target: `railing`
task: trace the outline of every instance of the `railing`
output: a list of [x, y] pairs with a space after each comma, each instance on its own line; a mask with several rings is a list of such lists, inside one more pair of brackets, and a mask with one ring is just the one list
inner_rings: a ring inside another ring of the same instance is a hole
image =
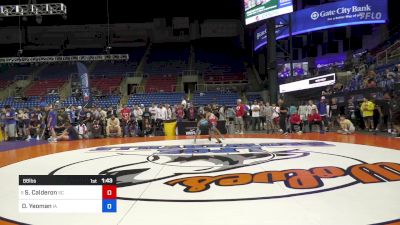
[[48, 95], [59, 95], [60, 91], [59, 88], [47, 88], [46, 93]]
[[108, 93], [109, 94], [115, 94], [116, 95], [115, 91], [119, 91], [121, 93], [120, 87], [118, 86], [111, 86], [110, 88], [109, 86]]
[[199, 72], [198, 70], [186, 70], [182, 72], [182, 76], [198, 76]]
[[134, 89], [135, 93], [145, 93], [145, 87], [143, 86], [138, 86], [134, 87]]
[[394, 43], [394, 44], [387, 48], [383, 51], [377, 54], [376, 58], [377, 64], [378, 66], [388, 64], [392, 61], [396, 59], [400, 58], [400, 41], [398, 41]]
[[178, 91], [179, 88], [179, 91], [182, 91], [183, 88], [182, 85], [171, 85], [171, 92], [175, 92]]
[[195, 86], [195, 90], [198, 91], [207, 91], [207, 84], [196, 84]]
[[24, 80], [28, 80], [32, 77], [32, 73], [31, 75], [16, 75], [16, 76], [14, 80], [17, 81]]
[[144, 73], [140, 72], [128, 72], [124, 74], [126, 75], [124, 76], [129, 77], [137, 77], [142, 78], [144, 75]]

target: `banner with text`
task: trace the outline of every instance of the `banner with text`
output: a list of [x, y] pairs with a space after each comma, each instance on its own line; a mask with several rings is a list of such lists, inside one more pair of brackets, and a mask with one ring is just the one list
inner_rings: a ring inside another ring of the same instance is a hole
[[[292, 13], [292, 34], [296, 35], [319, 30], [353, 25], [385, 23], [388, 19], [388, 9], [387, 0], [347, 0], [345, 1], [341, 1], [325, 4], [315, 7], [309, 8]], [[267, 37], [266, 25], [264, 25], [255, 31], [254, 40], [254, 46], [256, 50], [267, 44]], [[285, 38], [289, 36], [289, 26], [281, 26], [276, 30], [277, 40]], [[277, 24], [286, 24], [288, 20], [288, 14], [280, 17], [276, 19]]]
[[246, 25], [253, 23], [270, 18], [282, 15], [293, 12], [293, 5], [292, 0], [244, 0], [245, 14], [245, 21]]

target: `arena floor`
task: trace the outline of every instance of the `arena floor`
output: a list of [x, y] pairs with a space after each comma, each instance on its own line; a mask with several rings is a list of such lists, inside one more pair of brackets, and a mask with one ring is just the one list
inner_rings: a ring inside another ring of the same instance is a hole
[[[222, 146], [203, 137], [194, 146], [192, 138], [188, 137], [117, 138], [51, 143], [42, 142], [12, 146], [0, 142], [0, 224], [155, 224], [188, 225], [228, 224], [232, 225], [247, 224], [311, 224], [400, 224], [400, 140], [388, 137], [357, 134], [349, 136], [327, 133], [328, 134], [278, 135], [252, 134], [226, 136]], [[116, 175], [119, 183], [117, 193], [117, 213], [62, 214], [58, 213], [19, 213], [18, 194], [18, 175], [34, 175], [88, 175], [107, 174]]]

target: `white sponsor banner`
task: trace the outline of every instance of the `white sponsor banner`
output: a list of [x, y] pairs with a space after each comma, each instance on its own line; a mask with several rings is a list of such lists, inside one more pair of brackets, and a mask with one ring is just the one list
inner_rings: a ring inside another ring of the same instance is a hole
[[321, 76], [303, 80], [295, 82], [284, 84], [279, 86], [280, 92], [281, 93], [285, 93], [309, 89], [326, 86], [332, 85], [336, 83], [336, 80], [335, 73], [331, 73], [333, 74], [329, 74]]

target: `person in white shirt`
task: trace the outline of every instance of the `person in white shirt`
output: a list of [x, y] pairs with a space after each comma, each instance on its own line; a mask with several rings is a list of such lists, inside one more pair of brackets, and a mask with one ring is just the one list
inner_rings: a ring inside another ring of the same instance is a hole
[[256, 130], [257, 127], [257, 130], [260, 130], [260, 107], [257, 101], [255, 100], [253, 104], [251, 106], [251, 112], [252, 130]]
[[142, 129], [142, 122], [143, 110], [137, 105], [133, 107], [135, 108], [134, 109], [133, 114], [135, 118], [140, 129]]
[[309, 112], [308, 107], [306, 103], [307, 102], [304, 102], [299, 106], [298, 113], [300, 116], [301, 121], [302, 119], [303, 125], [303, 129], [308, 126], [308, 118]]
[[183, 107], [185, 110], [187, 107], [187, 102], [185, 98], [183, 96], [182, 101], [181, 103]]
[[163, 120], [164, 122], [167, 118], [167, 111], [165, 107], [161, 104], [160, 104], [156, 111], [156, 129], [162, 129]]
[[273, 112], [272, 116], [273, 124], [273, 130], [278, 130], [279, 128], [279, 123], [280, 111], [280, 107], [275, 104], [272, 104]]
[[264, 109], [265, 111], [265, 128], [267, 131], [267, 133], [273, 133], [275, 128], [274, 129], [273, 120], [274, 108], [271, 106], [269, 102], [267, 102]]
[[317, 111], [316, 111], [318, 114], [318, 111], [317, 107], [312, 100], [310, 100], [308, 101], [307, 112], [307, 116], [311, 114], [312, 113], [312, 109], [316, 109]]
[[155, 105], [153, 102], [152, 107], [149, 108], [150, 114], [151, 112], [151, 117], [152, 123], [154, 123], [156, 119], [157, 108], [156, 103]]
[[167, 118], [165, 119], [170, 120], [172, 119], [172, 110], [169, 104], [166, 104], [166, 108], [165, 106], [167, 113]]
[[168, 111], [164, 105], [162, 105], [161, 109], [162, 117], [163, 122], [164, 121], [168, 119]]

